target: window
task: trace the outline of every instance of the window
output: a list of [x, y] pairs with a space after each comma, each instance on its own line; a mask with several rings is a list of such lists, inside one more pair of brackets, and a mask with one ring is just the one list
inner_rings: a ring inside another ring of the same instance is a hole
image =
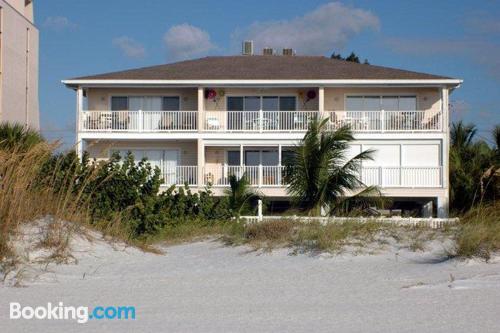
[[267, 166], [277, 166], [279, 162], [278, 151], [274, 150], [248, 150], [244, 152], [245, 161], [245, 165], [252, 166], [256, 166], [260, 165]]
[[245, 165], [250, 166], [258, 166], [260, 163], [260, 151], [245, 151]]
[[239, 166], [241, 162], [240, 159], [240, 152], [238, 151], [228, 151], [227, 154], [227, 164], [230, 166]]
[[128, 110], [128, 97], [124, 97], [114, 96], [111, 99], [111, 110], [114, 111], [121, 111]]
[[180, 111], [180, 98], [177, 96], [166, 97], [156, 96], [111, 96], [111, 111], [124, 111], [128, 110], [132, 111], [136, 111], [140, 110], [145, 111]]
[[163, 111], [176, 111], [180, 110], [180, 101], [179, 97], [163, 97], [163, 101], [162, 108]]
[[231, 96], [227, 98], [227, 105], [228, 111], [258, 111], [262, 109], [264, 111], [296, 111], [296, 96], [247, 96], [237, 97]]
[[391, 111], [413, 111], [417, 109], [417, 101], [416, 96], [346, 96], [346, 111], [378, 111], [382, 110]]

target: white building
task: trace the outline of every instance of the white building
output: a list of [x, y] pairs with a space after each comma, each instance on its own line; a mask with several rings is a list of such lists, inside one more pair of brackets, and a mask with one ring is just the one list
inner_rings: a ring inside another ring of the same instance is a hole
[[38, 30], [34, 24], [33, 9], [33, 0], [0, 0], [0, 122], [18, 123], [39, 130], [38, 77], [38, 48], [39, 39]]
[[462, 81], [451, 78], [319, 57], [286, 55], [244, 55], [240, 56], [210, 57], [151, 67], [65, 80], [63, 84], [77, 91], [77, 136], [79, 153], [86, 149], [96, 159], [107, 158], [115, 151], [132, 151], [138, 160], [145, 156], [162, 170], [166, 184], [188, 184], [196, 189], [211, 183], [216, 194], [220, 194], [228, 184], [228, 174], [246, 174], [252, 185], [260, 188], [260, 192], [274, 200], [286, 200], [287, 192], [282, 177], [282, 158], [293, 145], [303, 138], [309, 120], [316, 115], [327, 117], [332, 130], [347, 124], [354, 130], [356, 140], [351, 147], [351, 154], [367, 149], [376, 149], [375, 160], [363, 163], [361, 176], [366, 185], [379, 185], [384, 195], [401, 204], [415, 202], [421, 204], [436, 203], [438, 216], [447, 216], [449, 184], [448, 173], [449, 125], [448, 96]]

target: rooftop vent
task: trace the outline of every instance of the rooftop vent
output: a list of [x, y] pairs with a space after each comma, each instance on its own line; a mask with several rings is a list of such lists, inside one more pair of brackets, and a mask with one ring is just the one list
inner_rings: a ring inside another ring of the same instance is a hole
[[283, 48], [282, 53], [282, 55], [287, 56], [291, 56], [295, 55], [295, 53], [293, 49], [291, 48]]
[[248, 41], [243, 41], [242, 46], [242, 55], [253, 55], [253, 41], [251, 40], [246, 40]]
[[274, 52], [273, 48], [272, 48], [267, 47], [263, 48], [262, 54], [265, 55], [273, 55], [274, 53]]

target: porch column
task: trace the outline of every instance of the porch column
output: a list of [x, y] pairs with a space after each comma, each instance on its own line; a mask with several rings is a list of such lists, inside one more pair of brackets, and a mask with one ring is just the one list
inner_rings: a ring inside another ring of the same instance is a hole
[[442, 172], [441, 176], [442, 182], [442, 186], [445, 190], [445, 196], [438, 198], [438, 217], [448, 217], [449, 209], [449, 152], [450, 140], [449, 117], [449, 89], [444, 86], [441, 90], [441, 109], [442, 111], [441, 120], [443, 136], [442, 145], [442, 154], [443, 158], [442, 163]]
[[79, 86], [76, 92], [76, 124], [75, 122], [76, 130], [76, 151], [78, 158], [79, 156], [80, 161], [82, 160], [83, 152], [83, 144], [80, 133], [81, 131], [81, 122], [83, 107], [83, 88]]
[[244, 165], [244, 148], [243, 144], [240, 144], [240, 166], [243, 167]]
[[200, 190], [202, 190], [206, 184], [205, 185], [204, 177], [205, 155], [205, 148], [203, 139], [199, 138], [198, 137], [197, 144], [197, 162], [198, 182], [197, 182], [199, 191]]
[[204, 113], [205, 107], [204, 88], [202, 87], [198, 87], [197, 102], [197, 116], [198, 114], [197, 120], [198, 132], [202, 132], [204, 129]]
[[437, 200], [437, 217], [440, 218], [446, 218], [450, 215], [448, 215], [449, 209], [449, 197], [447, 193], [446, 195], [438, 197]]
[[324, 115], [324, 93], [324, 87], [319, 87], [318, 90], [318, 107], [319, 119], [323, 119]]
[[278, 165], [281, 166], [282, 164], [282, 146], [280, 143], [278, 146]]

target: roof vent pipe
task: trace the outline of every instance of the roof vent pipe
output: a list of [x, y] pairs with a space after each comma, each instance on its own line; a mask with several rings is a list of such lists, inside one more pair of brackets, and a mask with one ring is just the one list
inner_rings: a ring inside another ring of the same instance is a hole
[[242, 55], [253, 55], [253, 41], [251, 40], [246, 40], [248, 41], [243, 41], [242, 46]]
[[273, 55], [274, 53], [274, 52], [273, 48], [268, 47], [264, 47], [266, 48], [263, 48], [262, 54], [265, 55]]

